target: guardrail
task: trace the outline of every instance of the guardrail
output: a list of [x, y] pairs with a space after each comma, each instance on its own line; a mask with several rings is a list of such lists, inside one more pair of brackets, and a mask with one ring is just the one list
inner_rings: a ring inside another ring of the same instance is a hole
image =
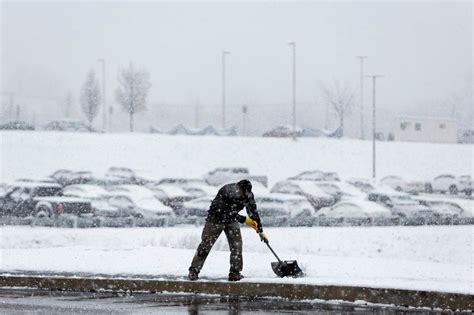
[[[178, 217], [171, 219], [164, 219], [160, 218], [154, 219], [135, 218], [129, 217], [124, 218], [90, 217], [81, 217], [70, 215], [66, 215], [53, 218], [47, 218], [0, 216], [0, 225], [23, 225], [34, 226], [57, 227], [84, 228], [107, 227], [154, 227], [173, 226], [185, 224], [191, 224], [199, 226], [204, 225], [205, 219], [193, 217]], [[357, 219], [351, 219], [309, 218], [309, 220], [292, 220], [277, 218], [262, 218], [263, 225], [273, 227], [328, 226], [409, 226], [432, 225], [474, 225], [474, 218], [457, 218], [452, 220], [439, 222], [430, 220], [417, 220], [396, 218], [392, 219], [373, 219], [369, 218]]]
[[134, 291], [180, 293], [211, 294], [226, 296], [264, 297], [274, 297], [298, 300], [339, 300], [351, 302], [360, 301], [381, 304], [390, 304], [400, 306], [424, 307], [454, 310], [474, 310], [474, 296], [467, 294], [450, 293], [397, 289], [342, 286], [277, 283], [263, 283], [241, 282], [236, 283], [224, 281], [196, 281], [140, 279], [90, 278], [66, 277], [59, 276], [53, 277], [29, 276], [8, 276], [2, 275], [0, 279], [0, 287], [23, 287], [54, 290], [92, 291], [104, 290], [117, 291]]

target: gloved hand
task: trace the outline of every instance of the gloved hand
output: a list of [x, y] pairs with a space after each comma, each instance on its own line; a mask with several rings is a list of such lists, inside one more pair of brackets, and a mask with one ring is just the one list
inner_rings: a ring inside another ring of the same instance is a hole
[[248, 217], [245, 219], [245, 223], [250, 227], [257, 231], [258, 231], [258, 225], [256, 221], [251, 219], [251, 218]]
[[270, 242], [269, 241], [267, 235], [264, 233], [263, 232], [259, 233], [259, 234], [261, 241], [265, 242], [266, 243]]

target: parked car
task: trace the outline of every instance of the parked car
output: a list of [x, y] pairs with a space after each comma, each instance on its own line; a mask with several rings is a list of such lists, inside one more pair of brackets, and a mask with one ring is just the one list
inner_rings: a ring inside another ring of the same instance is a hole
[[463, 192], [464, 193], [468, 196], [472, 196], [473, 185], [473, 181], [471, 176], [469, 175], [463, 175], [458, 177], [459, 187], [459, 191]]
[[0, 208], [3, 214], [18, 216], [28, 216], [32, 215], [40, 217], [50, 217], [55, 215], [70, 214], [80, 215], [87, 214], [92, 214], [93, 210], [90, 202], [82, 198], [78, 198], [61, 196], [61, 186], [55, 183], [27, 182], [16, 182], [10, 187], [8, 192], [4, 196], [0, 198]]
[[313, 170], [311, 171], [305, 171], [295, 176], [288, 178], [290, 180], [296, 180], [315, 181], [340, 181], [340, 179], [337, 173], [333, 172], [326, 172], [319, 170]]
[[39, 177], [35, 178], [20, 178], [15, 181], [18, 182], [35, 182], [48, 183], [52, 184], [57, 183], [55, 179], [50, 177]]
[[50, 177], [54, 179], [58, 183], [63, 186], [73, 185], [78, 184], [86, 184], [91, 182], [95, 179], [92, 173], [88, 171], [73, 171], [62, 169], [53, 173]]
[[279, 226], [284, 225], [292, 225], [303, 226], [312, 225], [313, 220], [315, 213], [315, 209], [304, 196], [278, 193], [266, 193], [268, 194], [257, 195], [255, 196], [258, 212], [264, 225], [275, 225]]
[[352, 200], [339, 202], [331, 207], [327, 207], [322, 209], [317, 212], [317, 216], [320, 218], [339, 219], [349, 220], [370, 218], [371, 219], [389, 219], [393, 217], [391, 211], [384, 206], [380, 205], [376, 203], [361, 199], [354, 199]]
[[173, 210], [159, 201], [155, 196], [134, 194], [125, 192], [120, 192], [113, 192], [112, 196], [109, 200], [109, 204], [118, 209], [123, 216], [129, 215], [140, 218], [148, 218], [152, 219], [157, 218], [162, 218], [169, 219], [174, 217]]
[[80, 120], [66, 119], [60, 119], [62, 120], [58, 120], [52, 121], [46, 125], [44, 129], [46, 130], [55, 131], [62, 131], [83, 132], [90, 132], [95, 131]]
[[210, 195], [216, 195], [218, 188], [215, 186], [208, 185], [203, 179], [197, 178], [163, 178], [157, 182], [157, 186], [163, 185], [167, 185], [176, 186], [180, 188], [190, 195], [193, 198], [198, 198]]
[[97, 185], [83, 184], [76, 185], [72, 185], [64, 187], [62, 191], [62, 196], [74, 197], [86, 199], [90, 201], [93, 209], [96, 216], [113, 217], [117, 217], [122, 215], [119, 210], [119, 209], [109, 204], [110, 194], [102, 187]]
[[144, 185], [152, 181], [151, 179], [140, 175], [139, 172], [126, 167], [110, 167], [107, 171], [105, 175], [105, 179], [108, 180], [117, 181], [125, 183], [140, 185]]
[[460, 190], [460, 183], [456, 176], [449, 174], [445, 174], [435, 177], [433, 180], [426, 184], [426, 192], [430, 193], [435, 192], [444, 193], [457, 194]]
[[72, 173], [72, 171], [70, 170], [65, 169], [61, 169], [54, 172], [54, 173], [49, 176], [57, 181], [56, 182], [63, 186], [64, 186], [68, 183], [70, 176]]
[[350, 178], [345, 181], [355, 187], [361, 191], [366, 193], [374, 189], [375, 188], [372, 184], [370, 180], [362, 178]]
[[437, 200], [426, 198], [415, 198], [420, 204], [425, 206], [431, 210], [434, 214], [434, 221], [438, 223], [444, 223], [451, 220], [459, 218], [464, 211], [462, 207], [461, 207], [456, 203], [452, 201], [442, 200]]
[[390, 209], [393, 215], [396, 215], [402, 218], [412, 219], [419, 220], [424, 220], [425, 222], [433, 217], [434, 213], [427, 207], [412, 199], [408, 194], [400, 192], [395, 191], [383, 190], [373, 190], [368, 195], [368, 200], [374, 202], [378, 203]]
[[317, 187], [314, 183], [307, 181], [303, 181], [287, 180], [278, 182], [271, 188], [271, 193], [279, 193], [295, 195], [300, 195], [306, 197], [307, 199], [316, 210], [324, 207], [333, 205], [336, 201], [335, 198], [325, 192], [321, 189]]
[[262, 136], [265, 137], [291, 137], [295, 136], [296, 137], [300, 137], [304, 134], [302, 129], [298, 127], [294, 130], [292, 126], [286, 125], [282, 125], [284, 126], [278, 126], [268, 131], [264, 132]]
[[210, 185], [217, 186], [233, 182], [237, 182], [244, 179], [247, 179], [253, 182], [260, 182], [266, 187], [268, 183], [268, 179], [267, 176], [262, 176], [250, 175], [249, 170], [243, 167], [231, 167], [229, 168], [217, 168], [209, 172], [203, 176], [204, 180]]
[[360, 197], [362, 198], [366, 196], [366, 194], [352, 185], [345, 182], [339, 181], [315, 181], [314, 183], [315, 185], [331, 195], [338, 201], [342, 199], [347, 198], [353, 199], [355, 197]]
[[166, 205], [170, 207], [174, 210], [176, 214], [182, 214], [182, 207], [183, 203], [192, 199], [194, 197], [188, 193], [180, 187], [168, 184], [162, 184], [160, 185], [148, 185], [147, 187], [156, 195], [158, 199]]
[[34, 130], [35, 128], [31, 125], [23, 121], [11, 121], [4, 124], [0, 125], [0, 130]]
[[205, 218], [206, 216], [214, 196], [202, 196], [204, 197], [197, 198], [183, 203], [182, 210], [183, 215], [187, 217], [192, 217]]
[[417, 193], [424, 192], [425, 190], [425, 183], [421, 181], [407, 181], [398, 176], [386, 176], [380, 180], [380, 184], [389, 186], [390, 187], [395, 190], [400, 192], [413, 193]]

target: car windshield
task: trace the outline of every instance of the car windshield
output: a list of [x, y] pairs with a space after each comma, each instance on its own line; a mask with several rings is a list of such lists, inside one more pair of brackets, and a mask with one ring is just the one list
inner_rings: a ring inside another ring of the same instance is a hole
[[61, 190], [61, 188], [59, 187], [38, 187], [36, 190], [36, 196], [42, 197], [49, 196], [53, 196], [58, 194]]

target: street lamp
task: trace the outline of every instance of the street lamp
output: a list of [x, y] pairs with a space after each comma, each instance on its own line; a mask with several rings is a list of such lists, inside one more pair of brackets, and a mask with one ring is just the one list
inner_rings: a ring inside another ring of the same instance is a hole
[[373, 114], [372, 135], [372, 177], [375, 184], [376, 172], [376, 141], [375, 143], [376, 137], [376, 79], [380, 77], [383, 77], [383, 75], [367, 75], [364, 77], [372, 78], [373, 88], [373, 109], [372, 107]]
[[226, 118], [225, 114], [226, 100], [226, 56], [231, 53], [227, 51], [223, 51], [222, 54], [222, 127], [225, 128], [226, 126]]
[[106, 130], [106, 122], [107, 118], [106, 117], [107, 113], [106, 104], [106, 80], [105, 76], [106, 70], [105, 59], [101, 58], [97, 60], [102, 64], [102, 99], [103, 111], [102, 109], [103, 115], [103, 127], [104, 133]]
[[367, 56], [358, 56], [356, 57], [360, 59], [360, 133], [361, 139], [365, 139], [364, 126], [364, 122], [363, 97], [363, 76], [364, 78], [363, 69], [363, 63]]
[[295, 42], [291, 42], [287, 43], [292, 47], [292, 84], [293, 100], [292, 121], [293, 119], [292, 125], [293, 123], [293, 139], [296, 140], [296, 46]]
[[242, 108], [243, 118], [242, 135], [245, 136], [246, 136], [246, 117], [248, 110], [248, 109], [247, 105], [243, 105]]

